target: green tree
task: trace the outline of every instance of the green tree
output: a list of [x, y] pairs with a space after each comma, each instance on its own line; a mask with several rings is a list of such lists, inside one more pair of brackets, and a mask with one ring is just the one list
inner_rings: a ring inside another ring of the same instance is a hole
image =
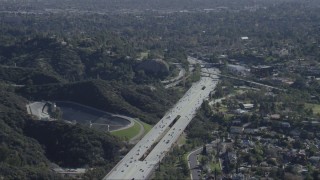
[[207, 155], [207, 149], [205, 144], [204, 143], [202, 150], [202, 155]]

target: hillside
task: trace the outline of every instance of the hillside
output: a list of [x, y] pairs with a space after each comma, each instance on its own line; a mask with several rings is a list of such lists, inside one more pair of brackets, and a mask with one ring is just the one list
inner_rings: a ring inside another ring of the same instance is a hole
[[[107, 42], [96, 42], [101, 40], [97, 38], [78, 39], [66, 40], [59, 38], [36, 35], [37, 36], [27, 39], [22, 38], [17, 42], [10, 42], [13, 44], [4, 45], [0, 45], [0, 64], [5, 66], [1, 67], [0, 72], [5, 77], [0, 79], [7, 80], [12, 78], [19, 79], [21, 75], [28, 75], [22, 78], [19, 83], [26, 83], [29, 79], [38, 81], [33, 84], [41, 84], [65, 81], [73, 82], [78, 81], [85, 80], [89, 78], [107, 80], [113, 80], [127, 82], [132, 81], [139, 84], [143, 83], [156, 81], [169, 75], [167, 63], [165, 66], [165, 73], [150, 73], [148, 70], [140, 71], [140, 68], [135, 68], [141, 63], [133, 58], [138, 53], [126, 44], [130, 43], [122, 39], [121, 41], [112, 35], [104, 37]], [[8, 67], [15, 72], [9, 72], [10, 76], [7, 75]], [[152, 64], [150, 68], [157, 68], [157, 64]], [[39, 74], [45, 79], [39, 79]], [[8, 43], [0, 41], [3, 44]]]
[[[101, 179], [114, 165], [128, 148], [116, 138], [107, 133], [101, 133], [79, 125], [71, 125], [60, 122], [53, 122], [35, 121], [27, 114], [25, 105], [30, 101], [55, 100], [71, 101], [97, 108], [104, 111], [133, 117], [154, 125], [182, 94], [181, 89], [166, 90], [159, 81], [171, 75], [170, 62], [186, 62], [186, 54], [177, 47], [165, 51], [155, 48], [153, 38], [139, 45], [137, 39], [124, 38], [122, 33], [113, 32], [113, 29], [119, 29], [119, 25], [112, 26], [108, 23], [118, 22], [123, 25], [118, 17], [113, 17], [106, 23], [96, 26], [93, 22], [91, 17], [80, 18], [78, 23], [67, 23], [69, 17], [51, 14], [55, 17], [32, 15], [25, 16], [1, 14], [0, 47], [0, 179], [62, 179], [59, 175], [53, 173], [51, 169], [53, 163], [66, 168], [94, 168], [84, 175], [84, 179]], [[165, 66], [166, 73], [151, 73], [147, 70], [136, 68], [142, 61], [136, 60], [142, 52], [148, 52], [151, 48], [146, 59], [160, 58], [170, 65]], [[87, 29], [86, 32], [80, 32], [82, 28]], [[108, 18], [98, 16], [104, 20]], [[104, 24], [109, 28], [103, 28]], [[81, 25], [83, 22], [86, 26]]]
[[16, 66], [21, 67], [35, 68], [40, 69], [49, 73], [58, 74], [68, 79], [72, 78], [76, 79], [81, 77], [83, 73], [83, 65], [78, 54], [75, 49], [69, 46], [64, 45], [63, 41], [53, 38], [45, 38], [37, 36], [29, 40], [18, 42], [12, 45], [0, 46], [0, 54], [3, 56], [0, 61], [2, 64], [11, 65], [11, 66], [15, 64]]
[[10, 93], [1, 90], [0, 97], [0, 111], [1, 109], [0, 118], [0, 168], [1, 176], [5, 179], [22, 179], [26, 177], [32, 177], [36, 179], [41, 178], [49, 178], [55, 176], [48, 170], [49, 162], [45, 155], [45, 151], [41, 146], [36, 140], [25, 135], [23, 131], [25, 123], [31, 119], [26, 115], [25, 109], [23, 105], [26, 101], [22, 98]]
[[54, 122], [41, 122], [33, 120], [27, 115], [25, 105], [27, 100], [1, 87], [0, 90], [0, 170], [0, 178], [9, 179], [62, 179], [50, 170], [50, 162], [53, 162], [64, 167], [83, 167], [87, 166], [94, 167], [106, 167], [106, 171], [118, 159], [119, 150], [124, 146], [109, 134], [103, 134], [78, 126], [72, 126], [64, 123]]
[[84, 127], [78, 126], [57, 122], [30, 121], [26, 124], [24, 128], [24, 133], [28, 136], [38, 140], [41, 145], [45, 147], [45, 154], [49, 160], [51, 160], [59, 165], [63, 167], [75, 167], [73, 168], [88, 166], [90, 167], [107, 165], [109, 163], [118, 160], [119, 152], [121, 145], [116, 139], [109, 134], [99, 133]]

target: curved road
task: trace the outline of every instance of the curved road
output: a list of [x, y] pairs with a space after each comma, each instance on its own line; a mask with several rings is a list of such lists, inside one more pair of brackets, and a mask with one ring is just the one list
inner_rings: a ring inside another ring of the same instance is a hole
[[136, 144], [140, 139], [143, 135], [145, 131], [144, 127], [139, 121], [135, 120], [134, 119], [135, 123], [138, 123], [140, 127], [140, 130], [138, 134], [132, 138], [130, 139], [129, 143], [132, 144]]
[[180, 71], [179, 70], [179, 74], [175, 77], [172, 78], [168, 80], [161, 81], [161, 83], [165, 84], [170, 83], [177, 81], [182, 78], [185, 74], [186, 72], [184, 68], [181, 68], [183, 67], [179, 64], [176, 64], [176, 65]]

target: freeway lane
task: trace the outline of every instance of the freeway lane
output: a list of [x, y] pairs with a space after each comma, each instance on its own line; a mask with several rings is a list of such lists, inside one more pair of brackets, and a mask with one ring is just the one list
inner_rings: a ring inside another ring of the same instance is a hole
[[[152, 128], [150, 132], [143, 137], [121, 161], [103, 178], [106, 179], [147, 179], [152, 173], [154, 169], [174, 144], [195, 115], [198, 108], [200, 108], [203, 101], [208, 97], [210, 93], [215, 87], [217, 83], [217, 78], [213, 79], [209, 77], [201, 77], [200, 81], [196, 82], [178, 102], [172, 109], [168, 111], [164, 117]], [[181, 116], [173, 126], [169, 130], [169, 126], [178, 115]], [[207, 71], [218, 73], [218, 70], [212, 69], [208, 69]], [[151, 152], [144, 159], [142, 158], [147, 152]], [[155, 146], [153, 149], [150, 147]]]

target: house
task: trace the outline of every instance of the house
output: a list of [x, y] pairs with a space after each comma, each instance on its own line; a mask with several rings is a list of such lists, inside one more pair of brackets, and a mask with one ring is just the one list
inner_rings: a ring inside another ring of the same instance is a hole
[[290, 135], [292, 135], [294, 137], [299, 137], [301, 133], [299, 129], [295, 129], [291, 131], [290, 130]]
[[247, 134], [255, 134], [259, 132], [259, 130], [258, 129], [246, 128], [245, 130], [244, 128], [244, 133]]
[[298, 151], [298, 154], [304, 156], [306, 156], [306, 154], [305, 150], [302, 149]]
[[279, 51], [279, 56], [281, 57], [290, 55], [289, 54], [289, 50], [287, 49], [282, 49]]
[[270, 114], [270, 119], [275, 120], [279, 120], [281, 116], [279, 115], [281, 114], [272, 114], [271, 116]]
[[244, 174], [240, 173], [236, 174], [233, 174], [231, 179], [234, 180], [242, 180], [246, 179]]
[[228, 64], [226, 67], [227, 70], [231, 73], [235, 75], [246, 76], [249, 74], [249, 69], [245, 68], [245, 67], [240, 65]]
[[240, 134], [241, 133], [245, 130], [243, 129], [245, 128], [236, 126], [231, 126], [230, 129], [230, 133]]
[[313, 126], [317, 126], [320, 125], [320, 122], [318, 121], [311, 121], [311, 125]]
[[254, 104], [248, 104], [250, 103], [244, 104], [245, 103], [240, 103], [239, 105], [241, 109], [250, 110], [254, 108]]
[[320, 125], [320, 122], [318, 121], [312, 120], [314, 121], [302, 121], [301, 123], [305, 125], [317, 126]]
[[250, 147], [254, 146], [254, 143], [251, 141], [247, 139], [243, 140], [242, 139], [241, 146], [242, 147]]
[[249, 37], [245, 36], [241, 37], [241, 40], [249, 40]]
[[290, 128], [291, 127], [290, 123], [286, 122], [282, 122], [280, 123], [281, 127], [286, 128]]
[[236, 109], [234, 112], [237, 114], [243, 114], [249, 112], [246, 110], [240, 109]]
[[236, 163], [237, 157], [236, 153], [230, 152], [228, 154], [228, 160], [232, 163]]
[[313, 164], [320, 164], [320, 156], [311, 156], [309, 159], [309, 161]]
[[241, 125], [241, 120], [233, 120], [232, 123], [232, 125], [238, 126], [236, 125]]
[[267, 131], [268, 129], [268, 127], [263, 126], [258, 128], [260, 132], [261, 131]]
[[258, 66], [253, 66], [250, 68], [250, 72], [255, 75], [259, 77], [267, 77], [271, 75], [272, 75], [273, 71], [274, 68], [272, 66], [260, 65]]

